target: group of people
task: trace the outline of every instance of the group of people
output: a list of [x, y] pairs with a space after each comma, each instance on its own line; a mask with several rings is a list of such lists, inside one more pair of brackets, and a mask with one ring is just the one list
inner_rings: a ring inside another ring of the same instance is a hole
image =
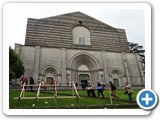
[[[27, 77], [26, 77], [23, 75], [20, 80], [22, 82], [22, 86], [25, 82], [25, 84], [29, 84], [28, 83]], [[34, 80], [31, 76], [30, 79], [29, 85], [30, 83], [30, 85], [34, 85]], [[33, 91], [33, 86], [30, 86], [30, 90]], [[26, 89], [27, 87], [28, 86], [23, 87]]]
[[[130, 85], [127, 81], [125, 84], [125, 90], [124, 94], [127, 94], [130, 102], [134, 101], [132, 99], [132, 92], [133, 92], [131, 84]], [[117, 89], [115, 85], [112, 81], [109, 81], [110, 88], [111, 90], [111, 94], [110, 94], [112, 98], [117, 99], [119, 99], [119, 97], [116, 92]], [[103, 94], [105, 87], [105, 85], [100, 83], [97, 83], [96, 89], [98, 92], [98, 98], [104, 98], [104, 94]], [[87, 92], [88, 96], [96, 97], [96, 95], [94, 91], [95, 91], [95, 88], [92, 87], [90, 82], [88, 82]], [[27, 77], [25, 77], [24, 74], [20, 80], [22, 83], [22, 84], [26, 83], [24, 84], [28, 84], [28, 82]], [[32, 85], [34, 85], [35, 83], [33, 78], [31, 77], [30, 76], [30, 80], [29, 84], [31, 85], [30, 87], [30, 90], [33, 91], [33, 87]], [[45, 89], [46, 91], [47, 87], [45, 86], [45, 82], [42, 80], [38, 80], [38, 85], [40, 82], [44, 90]], [[55, 82], [52, 78], [52, 80], [50, 80], [50, 84], [52, 85], [56, 83]], [[28, 86], [25, 86], [25, 90], [26, 88]]]
[[[125, 82], [125, 90], [124, 94], [128, 95], [129, 101], [132, 102], [133, 102], [132, 97], [132, 92], [133, 92], [131, 84], [128, 83], [130, 82]], [[119, 97], [116, 92], [117, 89], [115, 84], [111, 81], [109, 81], [109, 83], [110, 87], [109, 87], [111, 91], [111, 92], [110, 96], [114, 99], [117, 99], [118, 101]], [[98, 92], [97, 91], [98, 95], [98, 98], [104, 98], [104, 94], [103, 93], [105, 89], [106, 88], [107, 89], [109, 89], [104, 86], [106, 85], [99, 83], [97, 83], [96, 89]], [[92, 97], [96, 97], [96, 95], [94, 91], [95, 91], [95, 88], [92, 87], [90, 83], [89, 84], [87, 88], [87, 93], [89, 97], [92, 95]]]
[[[27, 77], [23, 75], [20, 80], [20, 82], [23, 84], [21, 85], [25, 84], [23, 83], [28, 84], [28, 82]], [[35, 83], [33, 77], [30, 77], [29, 85], [30, 83], [31, 87], [30, 85], [30, 90], [33, 91], [33, 86], [32, 85], [36, 84]], [[47, 88], [45, 85], [45, 83], [43, 79], [42, 80], [38, 79], [38, 84], [42, 83], [41, 84], [43, 89], [46, 90]], [[51, 79], [50, 82], [51, 85], [55, 84], [55, 80]], [[27, 87], [28, 86], [23, 87], [26, 89]]]

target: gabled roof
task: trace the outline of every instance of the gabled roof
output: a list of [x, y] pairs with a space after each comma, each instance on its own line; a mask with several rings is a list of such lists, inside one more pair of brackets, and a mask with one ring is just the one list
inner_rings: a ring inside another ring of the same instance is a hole
[[117, 29], [111, 26], [96, 19], [83, 13], [79, 11], [77, 12], [75, 12], [64, 14], [51, 17], [43, 18], [38, 20], [52, 21], [56, 21], [64, 19], [62, 20], [66, 19], [65, 20], [67, 19], [72, 21], [73, 19], [73, 21], [76, 20], [82, 21], [95, 23], [103, 25], [105, 25], [103, 26], [111, 29]]

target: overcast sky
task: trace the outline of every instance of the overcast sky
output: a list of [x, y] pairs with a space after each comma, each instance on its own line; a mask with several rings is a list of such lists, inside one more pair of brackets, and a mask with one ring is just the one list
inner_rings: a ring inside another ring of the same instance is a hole
[[42, 18], [54, 16], [63, 14], [67, 13], [80, 11], [105, 23], [116, 28], [121, 28], [126, 30], [126, 34], [129, 42], [136, 42], [145, 47], [145, 10], [140, 6], [135, 5], [117, 4], [112, 4], [104, 3], [100, 4], [96, 3], [65, 3], [51, 3], [47, 4], [43, 3], [13, 3], [9, 3], [3, 6], [3, 27], [4, 35], [3, 40], [8, 41], [9, 45], [13, 47], [14, 49], [14, 44], [17, 43], [24, 45], [25, 41], [27, 18]]

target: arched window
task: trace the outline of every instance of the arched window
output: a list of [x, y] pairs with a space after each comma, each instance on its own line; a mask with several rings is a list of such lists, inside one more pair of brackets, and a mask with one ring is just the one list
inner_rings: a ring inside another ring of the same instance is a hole
[[86, 27], [82, 26], [77, 26], [75, 27], [74, 27], [72, 31], [73, 37], [73, 44], [84, 45], [91, 45], [90, 38], [90, 32]]

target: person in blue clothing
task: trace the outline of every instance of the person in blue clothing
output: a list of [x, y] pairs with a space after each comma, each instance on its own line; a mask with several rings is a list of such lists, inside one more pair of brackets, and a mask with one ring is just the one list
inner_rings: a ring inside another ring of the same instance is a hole
[[[102, 95], [102, 98], [104, 98], [104, 94], [103, 93], [104, 89], [104, 85], [100, 84], [102, 83], [97, 83], [97, 87], [96, 88], [98, 91], [98, 97], [101, 98]], [[99, 95], [101, 94], [101, 96]]]

